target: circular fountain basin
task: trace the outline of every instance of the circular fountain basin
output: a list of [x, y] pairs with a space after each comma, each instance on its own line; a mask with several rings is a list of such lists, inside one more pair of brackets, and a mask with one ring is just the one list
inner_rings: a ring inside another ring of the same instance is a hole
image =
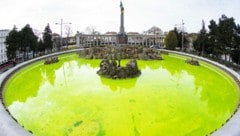
[[[72, 136], [80, 135], [89, 136], [123, 136], [141, 135], [146, 136], [151, 135], [166, 136], [185, 135], [196, 136], [207, 135], [220, 128], [234, 113], [238, 105], [239, 95], [238, 85], [233, 78], [220, 69], [208, 63], [200, 61], [200, 66], [193, 66], [185, 63], [185, 57], [174, 54], [163, 55], [164, 61], [138, 61], [139, 67], [142, 73], [140, 77], [121, 80], [114, 80], [101, 77], [96, 74], [101, 60], [88, 60], [79, 58], [77, 54], [69, 54], [59, 56], [59, 62], [51, 65], [44, 65], [42, 61], [38, 61], [23, 68], [18, 71], [6, 82], [4, 90], [4, 102], [11, 115], [27, 130], [31, 131], [36, 136], [63, 136], [67, 135]], [[127, 64], [128, 60], [122, 60], [121, 65]]]

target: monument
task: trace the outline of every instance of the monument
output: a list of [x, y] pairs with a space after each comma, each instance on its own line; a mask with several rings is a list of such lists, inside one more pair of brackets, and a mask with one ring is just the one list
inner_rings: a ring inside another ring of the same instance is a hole
[[121, 0], [120, 5], [120, 9], [121, 13], [120, 20], [120, 31], [117, 36], [117, 43], [120, 44], [127, 44], [128, 42], [128, 37], [126, 33], [125, 34], [124, 25], [124, 8]]

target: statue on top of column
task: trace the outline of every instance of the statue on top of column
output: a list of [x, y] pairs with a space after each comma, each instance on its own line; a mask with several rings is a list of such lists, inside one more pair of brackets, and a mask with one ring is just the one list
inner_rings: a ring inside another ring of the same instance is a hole
[[120, 5], [122, 15], [124, 12], [124, 8], [121, 0]]
[[120, 44], [127, 44], [128, 42], [128, 37], [126, 33], [125, 34], [124, 25], [124, 8], [122, 2], [122, 0], [120, 2], [120, 12], [121, 10], [120, 19], [120, 30], [117, 36], [117, 43]]

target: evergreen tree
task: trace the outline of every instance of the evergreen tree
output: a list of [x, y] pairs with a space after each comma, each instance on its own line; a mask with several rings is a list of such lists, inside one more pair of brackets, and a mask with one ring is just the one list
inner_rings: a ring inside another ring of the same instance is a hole
[[207, 46], [207, 37], [208, 39], [207, 34], [207, 32], [205, 28], [205, 24], [203, 20], [202, 22], [202, 29], [201, 29], [199, 34], [196, 40], [193, 44], [193, 45], [196, 51], [197, 50], [200, 54], [201, 52], [202, 57], [204, 55], [206, 44]]
[[21, 41], [21, 45], [20, 45], [22, 50], [24, 53], [24, 59], [28, 58], [28, 56], [26, 56], [26, 52], [27, 53], [31, 51], [33, 52], [33, 58], [37, 49], [37, 43], [38, 45], [37, 39], [38, 39], [35, 35], [32, 29], [28, 23], [20, 32], [22, 40]]
[[[234, 18], [228, 18], [228, 17], [224, 15], [223, 14], [219, 20], [219, 23], [217, 23], [213, 20], [210, 21], [209, 29], [209, 33], [206, 33], [206, 30], [202, 28], [199, 35], [197, 39], [194, 43], [194, 48], [198, 51], [204, 53], [201, 51], [203, 51], [214, 56], [213, 57], [220, 59], [223, 54], [224, 56], [224, 60], [230, 62], [231, 58], [235, 63], [240, 63], [240, 26], [235, 24]], [[227, 59], [229, 56], [228, 61]]]
[[41, 54], [44, 53], [45, 49], [45, 47], [41, 38], [38, 43], [38, 50]]
[[52, 34], [52, 32], [50, 28], [49, 23], [45, 28], [43, 34], [43, 43], [44, 47], [49, 51], [47, 52], [51, 52], [53, 47]]
[[[179, 30], [175, 27], [173, 31], [173, 33], [174, 31], [177, 37], [178, 43], [177, 47], [182, 48], [182, 38], [184, 40], [183, 43], [184, 45], [188, 42], [184, 34], [183, 36], [185, 37], [182, 37], [182, 33], [183, 32]], [[183, 48], [184, 48], [184, 47], [183, 46]]]
[[[236, 29], [236, 25], [233, 18], [228, 18], [227, 16], [223, 15], [222, 16], [219, 20], [219, 43], [221, 47], [222, 45], [222, 53], [223, 53], [225, 57], [225, 61], [227, 61], [227, 55], [231, 55], [230, 54], [233, 48], [234, 41], [234, 37]], [[230, 58], [229, 56], [229, 60], [230, 62]]]
[[170, 31], [166, 37], [164, 41], [165, 44], [167, 49], [174, 50], [178, 44], [177, 36], [176, 35], [174, 31]]
[[221, 48], [221, 46], [219, 46], [219, 32], [217, 23], [213, 20], [211, 20], [210, 23], [211, 24], [207, 27], [209, 27], [208, 40], [208, 44], [210, 45], [209, 49], [209, 53], [212, 54], [213, 54], [214, 57], [219, 58], [219, 57], [222, 53]]
[[236, 50], [232, 50], [231, 54], [231, 58], [234, 63], [239, 64], [240, 64], [240, 49], [234, 49]]
[[177, 47], [181, 48], [181, 39], [182, 39], [179, 32], [177, 28], [175, 27], [173, 31], [176, 35], [177, 37], [178, 43]]
[[14, 27], [10, 32], [8, 36], [6, 38], [5, 44], [7, 45], [6, 50], [7, 48], [7, 56], [9, 60], [13, 60], [16, 59], [16, 52], [19, 48], [20, 38], [19, 31], [18, 33], [17, 29], [15, 25]]
[[240, 64], [240, 25], [237, 25], [236, 30], [235, 39], [234, 44], [234, 48], [231, 52], [231, 57], [232, 61], [238, 64]]

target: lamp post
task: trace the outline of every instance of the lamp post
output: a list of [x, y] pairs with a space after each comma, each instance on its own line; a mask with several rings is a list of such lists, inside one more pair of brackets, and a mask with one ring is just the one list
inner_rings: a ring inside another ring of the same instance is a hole
[[182, 50], [183, 52], [184, 39], [184, 23], [182, 19]]
[[63, 46], [63, 42], [62, 33], [62, 28], [63, 24], [73, 24], [71, 23], [64, 23], [62, 18], [60, 23], [56, 23], [56, 25], [60, 25], [61, 29], [61, 34], [60, 39], [61, 37], [60, 46]]

